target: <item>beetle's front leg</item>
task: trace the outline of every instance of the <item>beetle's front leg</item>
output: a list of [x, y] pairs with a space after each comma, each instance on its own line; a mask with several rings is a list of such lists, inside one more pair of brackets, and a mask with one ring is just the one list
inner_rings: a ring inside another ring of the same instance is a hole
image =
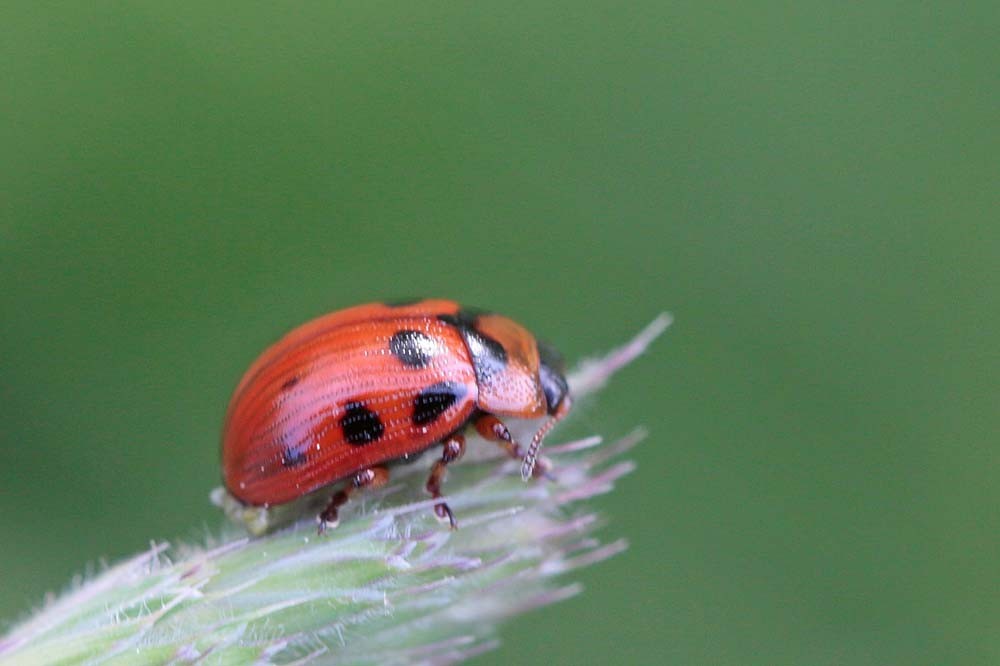
[[[476, 418], [474, 424], [477, 431], [484, 439], [499, 444], [512, 459], [523, 460], [525, 455], [523, 449], [513, 438], [508, 428], [496, 416], [486, 413]], [[541, 476], [550, 477], [549, 472], [551, 468], [551, 462], [546, 458], [542, 457], [537, 460], [531, 475], [536, 478]]]

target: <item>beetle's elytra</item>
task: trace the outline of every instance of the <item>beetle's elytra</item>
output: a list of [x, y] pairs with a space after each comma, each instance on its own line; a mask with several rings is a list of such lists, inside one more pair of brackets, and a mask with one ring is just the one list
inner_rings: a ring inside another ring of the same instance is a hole
[[[223, 481], [231, 494], [243, 503], [256, 506], [282, 505], [338, 480], [349, 480], [320, 514], [321, 527], [336, 524], [338, 510], [357, 489], [382, 485], [390, 478], [386, 463], [442, 445], [441, 458], [434, 464], [426, 485], [433, 498], [439, 498], [446, 467], [461, 457], [465, 447], [463, 432], [471, 423], [484, 438], [502, 445], [510, 456], [523, 459], [522, 476], [527, 479], [544, 471], [536, 462], [538, 449], [546, 433], [569, 411], [571, 402], [559, 355], [516, 322], [501, 315], [465, 308], [449, 300], [424, 300], [397, 305], [373, 303], [330, 313], [296, 328], [264, 352], [249, 368], [235, 390], [228, 409], [222, 440]], [[534, 418], [549, 417], [535, 434], [525, 454], [500, 417]], [[452, 510], [443, 501], [435, 506], [437, 516], [457, 526]]]

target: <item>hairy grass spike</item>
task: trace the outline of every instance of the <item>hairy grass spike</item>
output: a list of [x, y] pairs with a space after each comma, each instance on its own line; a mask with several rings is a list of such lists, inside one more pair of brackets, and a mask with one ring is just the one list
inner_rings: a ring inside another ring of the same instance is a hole
[[[231, 526], [202, 546], [152, 544], [147, 551], [108, 568], [48, 603], [0, 639], [0, 664], [264, 663], [269, 664], [452, 664], [497, 647], [496, 626], [502, 619], [579, 594], [580, 585], [559, 583], [558, 576], [613, 556], [627, 547], [624, 539], [602, 544], [593, 534], [603, 521], [578, 502], [611, 490], [615, 482], [635, 466], [618, 458], [646, 435], [641, 429], [609, 445], [594, 436], [546, 448], [555, 463], [556, 479], [523, 485], [517, 477], [515, 462], [496, 459], [493, 446], [471, 444], [466, 462], [455, 474], [448, 503], [463, 516], [461, 530], [442, 529], [429, 509], [437, 500], [406, 501], [419, 496], [423, 472], [418, 465], [406, 466], [390, 485], [359, 501], [339, 527], [318, 538], [310, 518], [256, 539]], [[671, 323], [668, 315], [659, 316], [631, 342], [601, 358], [583, 363], [568, 379], [577, 399], [600, 389], [614, 372], [635, 358]]]

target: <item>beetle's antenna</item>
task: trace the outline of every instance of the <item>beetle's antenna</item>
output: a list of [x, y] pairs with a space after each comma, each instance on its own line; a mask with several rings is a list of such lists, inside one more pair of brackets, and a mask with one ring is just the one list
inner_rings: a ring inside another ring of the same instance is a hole
[[548, 433], [569, 411], [571, 400], [567, 394], [563, 399], [554, 415], [543, 424], [534, 435], [529, 446], [526, 454], [522, 462], [521, 473], [522, 480], [526, 482], [532, 478], [537, 461], [539, 450], [544, 439]]
[[537, 459], [537, 455], [544, 437], [557, 421], [555, 418], [551, 418], [537, 431], [533, 437], [526, 454], [522, 462], [521, 473], [522, 480], [526, 482], [532, 478]]

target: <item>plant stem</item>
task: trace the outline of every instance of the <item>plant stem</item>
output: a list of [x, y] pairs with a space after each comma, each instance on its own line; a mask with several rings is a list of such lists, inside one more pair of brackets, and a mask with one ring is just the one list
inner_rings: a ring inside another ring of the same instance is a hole
[[[459, 517], [460, 529], [452, 531], [433, 518], [433, 500], [411, 501], [422, 494], [423, 470], [417, 465], [401, 466], [391, 485], [350, 504], [339, 527], [317, 536], [315, 521], [307, 519], [256, 539], [230, 525], [218, 540], [199, 546], [152, 544], [149, 550], [111, 567], [39, 610], [0, 640], [0, 662], [7, 664], [128, 664], [208, 662], [212, 663], [357, 664], [448, 664], [497, 647], [496, 628], [501, 620], [580, 593], [579, 585], [560, 583], [560, 574], [604, 560], [627, 547], [623, 539], [601, 544], [593, 534], [602, 521], [580, 502], [607, 491], [634, 466], [619, 457], [645, 436], [639, 429], [616, 442], [604, 445], [594, 436], [545, 449], [554, 462], [554, 479], [521, 483], [517, 461], [498, 460], [491, 445], [470, 443], [469, 454], [452, 475], [447, 501]], [[568, 380], [577, 399], [602, 387], [613, 373], [639, 355], [671, 322], [663, 314], [628, 344], [597, 360], [584, 363]]]

